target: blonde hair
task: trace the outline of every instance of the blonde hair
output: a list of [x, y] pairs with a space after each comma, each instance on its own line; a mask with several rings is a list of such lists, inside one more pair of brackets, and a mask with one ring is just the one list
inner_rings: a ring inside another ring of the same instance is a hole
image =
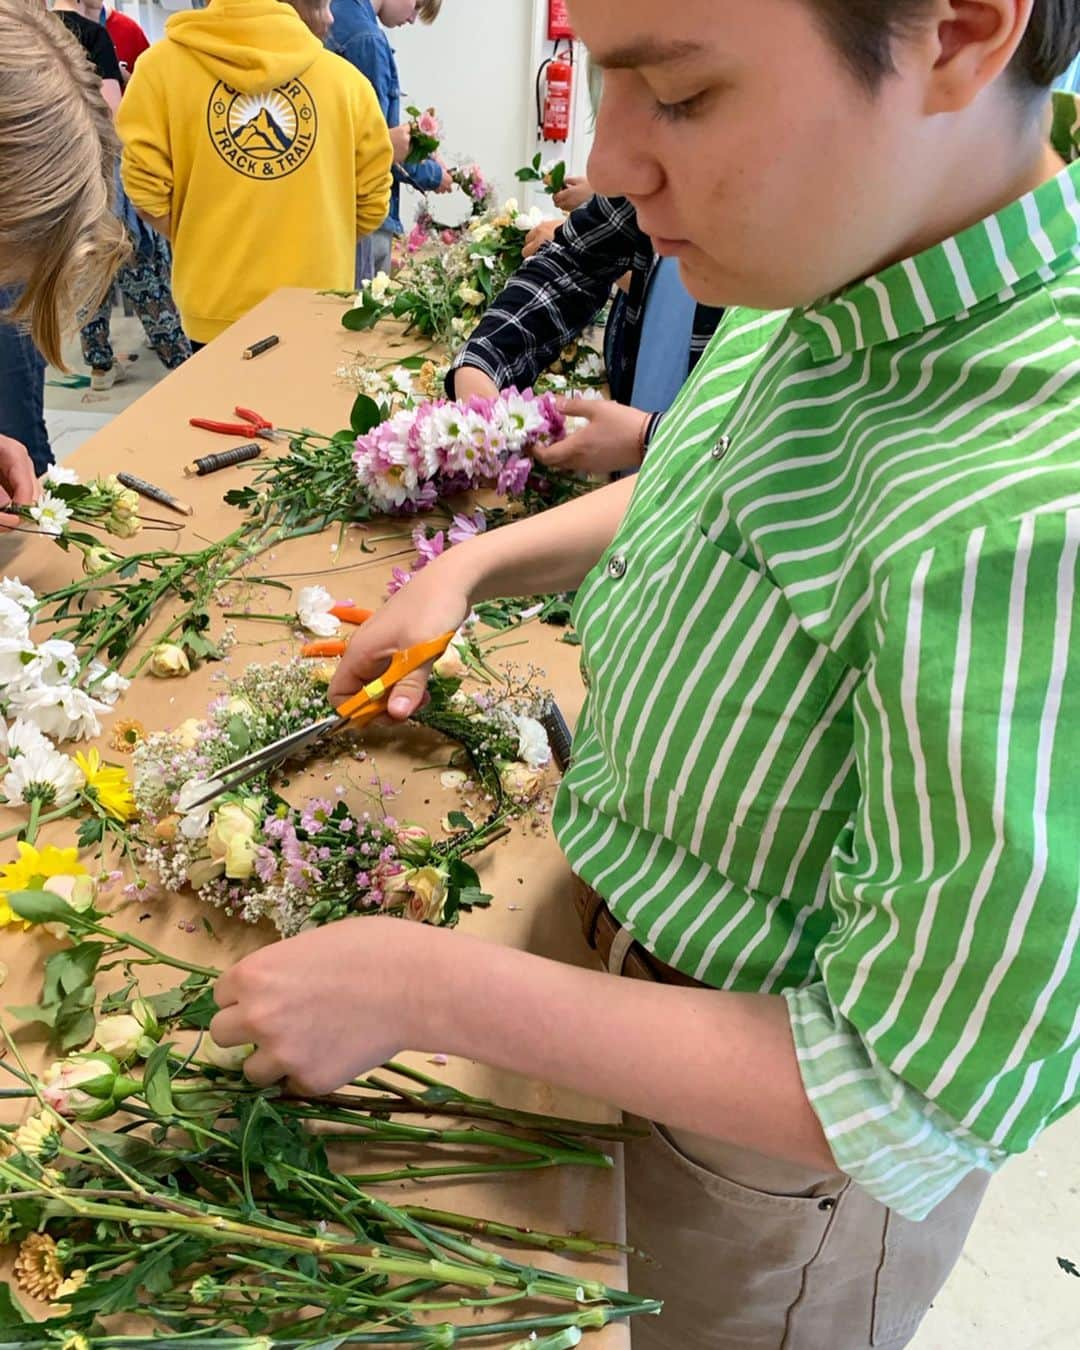
[[417, 11], [417, 16], [422, 23], [429, 24], [433, 23], [438, 16], [442, 5], [443, 0], [422, 0]]
[[96, 307], [128, 250], [126, 232], [113, 210], [113, 182], [118, 146], [98, 78], [80, 46], [61, 23], [30, 0], [0, 0], [0, 274], [6, 284], [19, 283], [23, 290], [7, 318], [27, 326], [39, 351], [60, 366], [63, 333], [75, 324], [80, 313]]

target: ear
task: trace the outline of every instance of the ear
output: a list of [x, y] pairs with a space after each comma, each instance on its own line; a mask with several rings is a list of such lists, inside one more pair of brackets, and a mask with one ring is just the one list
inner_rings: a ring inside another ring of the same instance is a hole
[[957, 112], [965, 108], [1005, 70], [1024, 37], [1035, 0], [940, 0], [936, 29], [937, 54], [927, 91], [926, 114]]

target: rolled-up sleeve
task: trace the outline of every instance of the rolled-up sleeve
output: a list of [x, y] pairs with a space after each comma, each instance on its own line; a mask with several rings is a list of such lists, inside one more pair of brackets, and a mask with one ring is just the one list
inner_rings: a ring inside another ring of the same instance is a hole
[[818, 950], [819, 980], [786, 994], [803, 1081], [840, 1167], [883, 1202], [913, 1220], [925, 1217], [973, 1167], [992, 1170], [1031, 1145], [1038, 1133], [1080, 1101], [1080, 622], [1076, 612], [1080, 511], [1073, 508], [999, 522], [926, 551], [883, 581], [876, 594], [876, 642], [853, 707], [861, 802], [834, 854], [830, 893], [837, 923]]

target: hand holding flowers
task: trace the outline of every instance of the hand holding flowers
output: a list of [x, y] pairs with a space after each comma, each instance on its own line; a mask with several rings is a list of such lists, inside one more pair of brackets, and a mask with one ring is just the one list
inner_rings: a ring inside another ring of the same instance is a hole
[[433, 107], [423, 111], [416, 107], [410, 105], [406, 110], [409, 117], [409, 149], [404, 161], [406, 165], [419, 163], [435, 155], [441, 143], [442, 127]]

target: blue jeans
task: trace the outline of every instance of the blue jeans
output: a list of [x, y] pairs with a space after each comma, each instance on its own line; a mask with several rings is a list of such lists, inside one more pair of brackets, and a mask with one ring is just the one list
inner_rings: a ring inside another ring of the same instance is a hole
[[[14, 325], [0, 320], [0, 433], [21, 442], [28, 451], [37, 474], [43, 473], [54, 461], [44, 417], [44, 392], [45, 362], [35, 347], [28, 333]], [[6, 310], [13, 300], [13, 292], [0, 290], [0, 310]]]

